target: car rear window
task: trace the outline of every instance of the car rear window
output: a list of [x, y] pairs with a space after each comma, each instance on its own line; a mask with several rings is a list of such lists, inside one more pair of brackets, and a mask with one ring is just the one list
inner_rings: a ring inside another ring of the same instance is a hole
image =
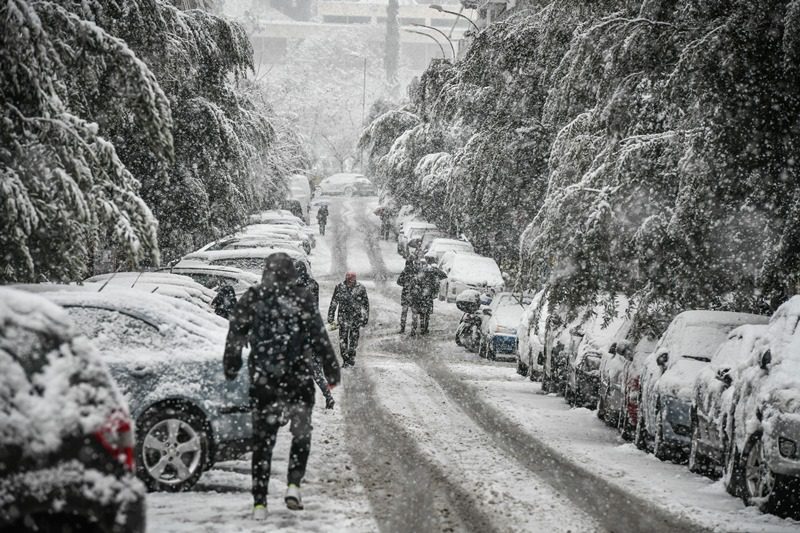
[[0, 339], [0, 350], [7, 353], [20, 364], [27, 376], [40, 372], [47, 363], [47, 354], [58, 349], [61, 343], [60, 338], [20, 327], [12, 326], [3, 329]]
[[78, 330], [92, 340], [100, 352], [104, 355], [117, 352], [121, 349], [140, 348], [150, 350], [158, 349], [165, 343], [157, 328], [138, 318], [115, 311], [105, 309], [89, 307], [66, 307], [67, 311], [72, 318]]

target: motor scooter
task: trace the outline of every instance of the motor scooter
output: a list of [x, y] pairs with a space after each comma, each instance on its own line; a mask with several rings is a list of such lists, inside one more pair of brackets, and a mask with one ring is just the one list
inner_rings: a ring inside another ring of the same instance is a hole
[[470, 352], [477, 352], [480, 344], [480, 329], [482, 321], [482, 317], [478, 312], [481, 305], [481, 295], [479, 291], [470, 289], [464, 291], [457, 296], [456, 303], [457, 308], [464, 313], [458, 325], [455, 336], [456, 345], [463, 346]]

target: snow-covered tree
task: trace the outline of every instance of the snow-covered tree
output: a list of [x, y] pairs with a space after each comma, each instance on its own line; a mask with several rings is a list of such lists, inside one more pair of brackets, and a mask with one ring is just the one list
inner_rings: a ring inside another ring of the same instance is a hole
[[125, 109], [124, 118], [137, 131], [152, 160], [167, 166], [172, 160], [171, 117], [169, 103], [152, 73], [124, 42], [56, 2], [30, 2], [26, 0], [8, 0], [0, 4], [0, 106], [3, 115], [0, 130], [0, 247], [0, 282], [54, 280], [70, 280], [83, 275], [90, 266], [96, 247], [101, 243], [115, 247], [127, 261], [158, 260], [157, 222], [140, 195], [140, 184], [119, 158], [109, 132], [89, 111], [95, 101], [102, 100], [107, 108]]

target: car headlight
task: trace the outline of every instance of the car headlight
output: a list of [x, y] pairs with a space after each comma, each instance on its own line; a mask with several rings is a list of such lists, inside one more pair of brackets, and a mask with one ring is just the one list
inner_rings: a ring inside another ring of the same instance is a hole
[[500, 333], [504, 334], [515, 335], [516, 333], [516, 329], [500, 325], [495, 326], [495, 333]]
[[583, 365], [584, 369], [591, 372], [594, 371], [598, 371], [600, 366], [601, 361], [599, 357], [595, 356], [586, 356], [583, 361]]
[[781, 456], [792, 459], [796, 458], [797, 450], [797, 446], [794, 440], [784, 437], [779, 437], [778, 444], [779, 442], [779, 449]]

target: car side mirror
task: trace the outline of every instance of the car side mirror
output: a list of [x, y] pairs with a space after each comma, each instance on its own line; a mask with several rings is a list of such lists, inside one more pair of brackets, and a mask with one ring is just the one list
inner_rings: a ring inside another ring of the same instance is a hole
[[611, 345], [609, 348], [609, 353], [612, 354], [616, 354], [617, 352], [617, 343], [615, 342], [611, 344]]
[[764, 370], [768, 370], [768, 368], [772, 361], [771, 352], [772, 351], [768, 349], [761, 355], [760, 362], [760, 367]]
[[668, 353], [666, 352], [662, 352], [662, 353], [658, 355], [656, 361], [657, 365], [663, 369], [664, 369], [669, 359]]
[[722, 368], [717, 370], [716, 379], [724, 383], [726, 387], [730, 386], [732, 383], [732, 378], [730, 374], [730, 368]]

